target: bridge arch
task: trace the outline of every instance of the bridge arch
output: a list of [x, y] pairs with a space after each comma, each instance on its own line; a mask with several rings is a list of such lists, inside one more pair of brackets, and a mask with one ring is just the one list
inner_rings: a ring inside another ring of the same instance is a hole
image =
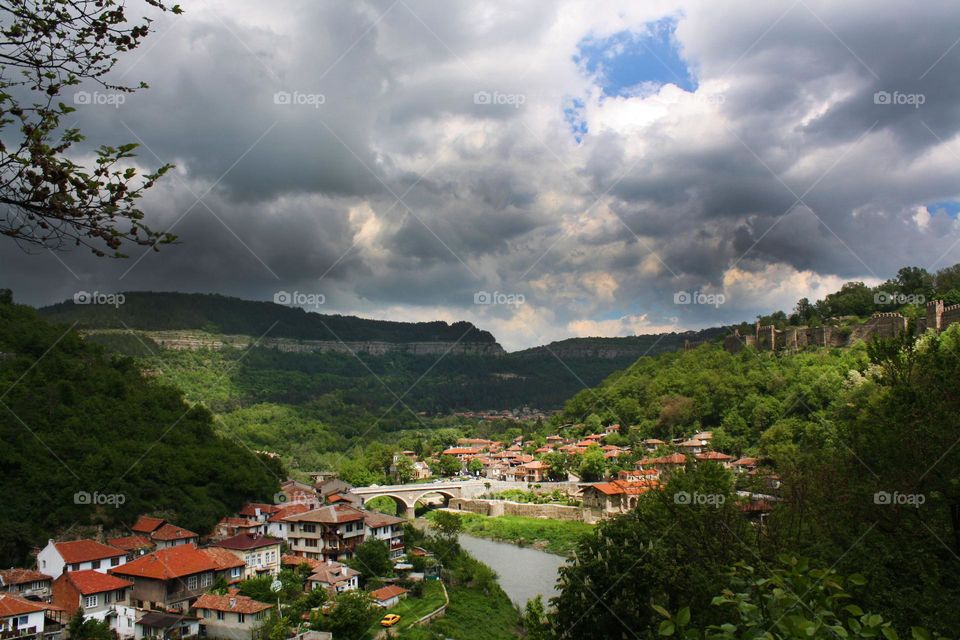
[[391, 493], [380, 493], [375, 495], [364, 496], [362, 504], [366, 506], [369, 501], [378, 498], [388, 498], [394, 501], [397, 507], [397, 515], [411, 519], [415, 517], [414, 513], [416, 501], [411, 503], [403, 496]]
[[459, 498], [460, 496], [459, 492], [454, 493], [453, 491], [441, 489], [431, 489], [424, 492], [417, 496], [413, 501], [414, 506], [425, 497], [435, 495], [439, 495], [446, 499], [446, 505], [449, 505], [450, 499]]

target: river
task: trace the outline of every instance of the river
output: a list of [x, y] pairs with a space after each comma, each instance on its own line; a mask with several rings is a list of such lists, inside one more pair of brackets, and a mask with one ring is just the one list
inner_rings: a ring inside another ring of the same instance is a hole
[[543, 596], [545, 602], [556, 593], [557, 570], [565, 563], [566, 558], [527, 547], [520, 547], [512, 544], [484, 539], [461, 533], [459, 540], [462, 547], [475, 558], [491, 567], [498, 574], [498, 582], [514, 604], [523, 607], [528, 600], [539, 595]]

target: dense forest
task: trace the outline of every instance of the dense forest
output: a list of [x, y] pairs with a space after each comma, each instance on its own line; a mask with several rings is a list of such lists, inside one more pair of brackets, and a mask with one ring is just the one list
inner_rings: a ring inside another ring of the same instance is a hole
[[120, 532], [142, 512], [164, 512], [188, 529], [206, 534], [221, 516], [236, 509], [247, 499], [271, 499], [283, 472], [275, 461], [255, 456], [247, 447], [216, 434], [212, 415], [206, 408], [185, 403], [181, 390], [144, 376], [131, 359], [114, 357], [65, 328], [41, 320], [34, 309], [12, 303], [12, 295], [7, 290], [0, 292], [0, 452], [0, 485], [8, 514], [0, 523], [0, 567], [26, 562], [30, 548], [74, 525], [100, 524]]

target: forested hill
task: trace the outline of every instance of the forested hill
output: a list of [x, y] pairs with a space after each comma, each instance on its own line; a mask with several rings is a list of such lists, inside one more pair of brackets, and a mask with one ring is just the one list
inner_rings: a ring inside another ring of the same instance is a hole
[[74, 525], [100, 524], [123, 535], [139, 513], [163, 511], [183, 527], [206, 534], [221, 517], [235, 511], [246, 500], [271, 498], [283, 474], [275, 461], [255, 456], [247, 448], [214, 433], [212, 414], [206, 409], [185, 404], [181, 391], [142, 374], [132, 359], [112, 357], [74, 332], [40, 319], [34, 309], [12, 303], [9, 291], [0, 290], [0, 465], [0, 487], [7, 516], [0, 521], [0, 566], [7, 567], [26, 561], [30, 547]]
[[196, 294], [172, 292], [123, 292], [123, 304], [77, 304], [67, 301], [40, 309], [41, 314], [52, 321], [70, 324], [76, 322], [79, 329], [134, 329], [151, 331], [170, 330], [203, 330], [211, 333], [262, 336], [268, 333], [272, 337], [304, 340], [384, 342], [400, 343], [419, 342], [441, 342], [496, 343], [493, 335], [466, 322], [447, 323], [442, 321], [412, 323], [367, 319], [351, 316], [308, 313], [303, 308], [261, 301], [252, 301], [215, 294]]

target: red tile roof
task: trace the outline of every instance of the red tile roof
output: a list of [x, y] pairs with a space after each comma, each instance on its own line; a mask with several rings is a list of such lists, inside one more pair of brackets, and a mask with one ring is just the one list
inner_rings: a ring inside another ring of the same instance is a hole
[[68, 581], [83, 595], [99, 593], [132, 587], [133, 583], [119, 578], [113, 575], [105, 574], [95, 570], [83, 570], [63, 573], [60, 579], [64, 579]]
[[217, 547], [212, 547], [201, 549], [200, 552], [210, 558], [218, 571], [221, 571], [233, 568], [245, 566], [245, 562], [236, 555], [225, 549]]
[[12, 594], [0, 594], [0, 618], [4, 618], [19, 615], [24, 615], [35, 612], [43, 611], [51, 606], [43, 603], [33, 602]]
[[130, 529], [136, 533], [151, 533], [166, 523], [166, 520], [159, 518], [149, 516], [141, 515]]
[[758, 465], [758, 461], [756, 458], [744, 457], [739, 459], [732, 463], [733, 466], [754, 467]]
[[676, 453], [667, 456], [642, 459], [635, 464], [640, 465], [664, 465], [669, 464], [678, 465], [687, 463], [687, 459], [685, 455], [680, 453]]
[[388, 585], [371, 592], [370, 594], [375, 601], [385, 601], [389, 599], [409, 592], [407, 589], [394, 585]]
[[[110, 570], [111, 575], [132, 576], [163, 580], [173, 579], [207, 571], [213, 571], [219, 567], [212, 557], [202, 552], [191, 544], [185, 544], [157, 551]], [[230, 554], [235, 560], [237, 557]]]
[[241, 550], [255, 549], [269, 546], [273, 546], [281, 544], [282, 540], [268, 536], [256, 536], [245, 533], [242, 533], [219, 542], [214, 546], [226, 549]]
[[299, 514], [294, 514], [286, 517], [284, 520], [294, 522], [314, 522], [324, 524], [337, 524], [355, 521], [364, 519], [364, 513], [359, 510], [347, 505], [339, 504], [326, 506]]
[[714, 451], [697, 454], [696, 453], [695, 458], [699, 461], [722, 461], [733, 460], [733, 456]]
[[105, 545], [93, 540], [76, 540], [78, 541], [58, 542], [53, 544], [66, 563], [70, 564], [86, 562], [96, 560], [101, 560], [126, 555], [125, 551], [111, 546]]
[[301, 556], [286, 554], [281, 557], [281, 565], [287, 567], [297, 567], [304, 563], [310, 566], [315, 571], [317, 567], [324, 562], [317, 560]]
[[620, 480], [616, 480], [611, 482], [594, 484], [589, 486], [607, 495], [618, 495], [622, 494], [631, 495], [639, 495], [647, 492], [654, 488], [658, 487], [659, 483], [655, 480], [628, 481]]
[[12, 569], [0, 570], [0, 584], [7, 586], [10, 585], [15, 585], [40, 581], [51, 581], [52, 577], [35, 570], [20, 568], [10, 568]]
[[129, 552], [135, 550], [147, 548], [152, 548], [156, 545], [147, 537], [136, 535], [108, 539], [108, 543], [112, 546]]
[[404, 522], [404, 519], [386, 514], [375, 512], [367, 512], [364, 517], [365, 524], [371, 528], [375, 528], [398, 524]]
[[481, 453], [480, 449], [471, 447], [452, 447], [443, 451], [441, 455], [468, 455], [477, 454]]
[[150, 535], [152, 539], [160, 541], [170, 541], [194, 538], [198, 538], [199, 535], [183, 528], [169, 523], [166, 523]]
[[238, 513], [242, 516], [256, 517], [256, 510], [259, 509], [262, 515], [271, 515], [279, 511], [281, 507], [278, 505], [263, 503], [246, 503]]
[[218, 595], [209, 593], [201, 596], [197, 599], [193, 606], [196, 609], [200, 609], [248, 614], [254, 614], [272, 608], [273, 605], [260, 602], [249, 597], [237, 594]]
[[285, 506], [283, 507], [268, 519], [269, 522], [278, 522], [283, 520], [289, 516], [304, 513], [310, 510], [309, 505], [298, 503]]

